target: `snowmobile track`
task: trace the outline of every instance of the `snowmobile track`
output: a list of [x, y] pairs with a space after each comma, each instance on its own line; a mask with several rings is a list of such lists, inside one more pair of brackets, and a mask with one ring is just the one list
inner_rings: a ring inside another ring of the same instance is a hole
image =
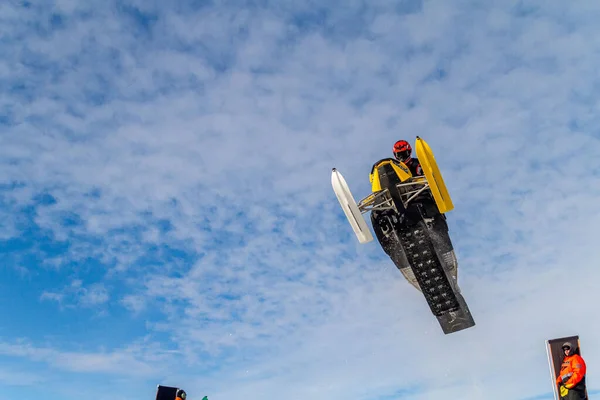
[[422, 221], [410, 227], [404, 228], [400, 235], [400, 239], [405, 250], [406, 255], [419, 285], [426, 300], [433, 314], [437, 317], [460, 309], [460, 304], [454, 292], [443, 267], [435, 251], [432, 241], [427, 233], [425, 222]]

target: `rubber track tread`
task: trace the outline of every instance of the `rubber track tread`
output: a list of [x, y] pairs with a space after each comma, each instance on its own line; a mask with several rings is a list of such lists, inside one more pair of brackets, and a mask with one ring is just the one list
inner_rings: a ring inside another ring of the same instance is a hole
[[423, 222], [407, 228], [399, 235], [407, 257], [424, 296], [432, 312], [436, 316], [440, 316], [452, 311], [458, 310], [460, 306], [436, 253]]

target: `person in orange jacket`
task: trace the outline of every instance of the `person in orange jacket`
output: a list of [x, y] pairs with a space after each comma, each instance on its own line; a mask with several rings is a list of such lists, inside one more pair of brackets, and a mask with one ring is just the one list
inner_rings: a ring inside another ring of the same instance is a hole
[[176, 399], [174, 400], [186, 400], [187, 394], [186, 396], [186, 392], [182, 389], [178, 389], [177, 393], [176, 394]]
[[557, 385], [559, 389], [561, 400], [583, 400], [587, 399], [586, 394], [586, 385], [585, 381], [586, 369], [586, 365], [583, 359], [580, 355], [576, 346], [575, 347], [569, 342], [565, 342], [562, 346], [564, 357], [559, 375], [556, 380]]

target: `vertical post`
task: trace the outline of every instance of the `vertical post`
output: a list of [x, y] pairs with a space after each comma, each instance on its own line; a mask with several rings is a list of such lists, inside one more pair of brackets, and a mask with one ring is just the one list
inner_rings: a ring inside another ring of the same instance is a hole
[[550, 343], [550, 340], [546, 340], [546, 349], [551, 378], [553, 391], [553, 398], [556, 400], [560, 400], [558, 390], [556, 383], [556, 379], [557, 373], [554, 366], [553, 357], [552, 351]]

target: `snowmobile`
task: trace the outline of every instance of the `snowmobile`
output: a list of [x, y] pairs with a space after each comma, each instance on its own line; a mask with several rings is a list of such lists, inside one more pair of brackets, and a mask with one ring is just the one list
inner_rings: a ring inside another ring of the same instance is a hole
[[370, 243], [374, 239], [362, 214], [370, 212], [371, 225], [381, 247], [410, 284], [422, 293], [432, 313], [437, 319], [444, 333], [449, 334], [472, 327], [475, 323], [457, 282], [458, 263], [449, 234], [445, 213], [451, 211], [454, 207], [430, 147], [423, 139], [417, 135], [415, 149], [425, 176], [414, 176], [405, 164], [393, 158], [384, 158], [373, 164], [370, 174], [372, 193], [356, 202], [343, 176], [335, 167], [332, 171], [332, 186], [338, 200], [360, 244]]

